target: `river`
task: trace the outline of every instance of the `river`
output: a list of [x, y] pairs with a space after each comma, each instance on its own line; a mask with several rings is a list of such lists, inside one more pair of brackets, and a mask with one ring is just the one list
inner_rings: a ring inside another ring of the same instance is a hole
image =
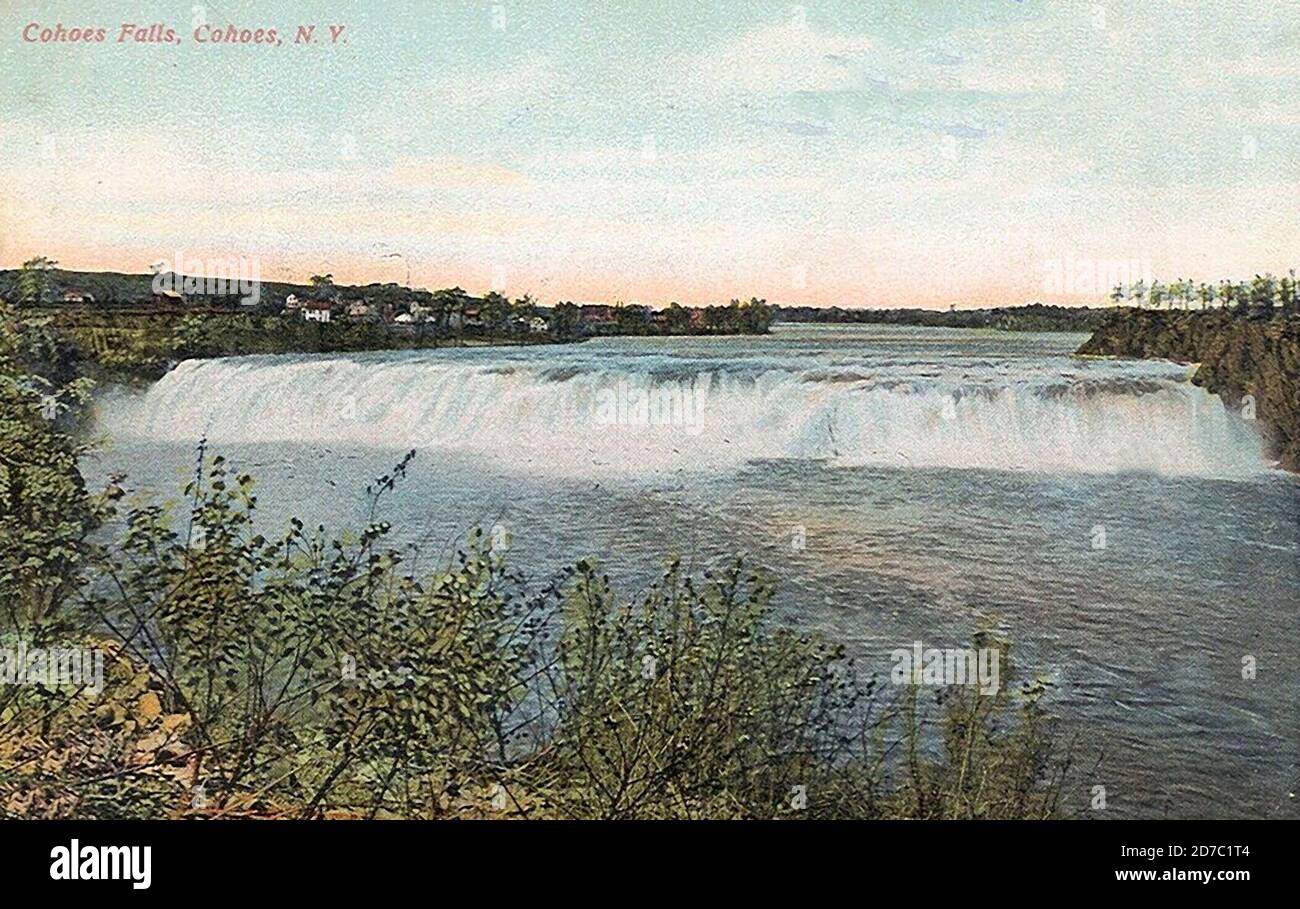
[[[540, 581], [565, 562], [595, 556], [628, 591], [646, 583], [671, 551], [698, 569], [740, 553], [777, 577], [779, 620], [825, 633], [887, 677], [895, 648], [962, 646], [977, 627], [996, 627], [1014, 642], [1014, 659], [1051, 680], [1049, 701], [1078, 757], [1068, 811], [1103, 817], [1296, 817], [1300, 743], [1300, 481], [1268, 465], [1252, 426], [1188, 381], [1188, 368], [1166, 363], [1074, 359], [1070, 354], [1086, 336], [867, 326], [779, 326], [765, 337], [602, 339], [581, 344], [364, 354], [237, 358], [184, 362], [144, 393], [112, 392], [99, 401], [99, 422], [110, 443], [86, 462], [91, 481], [124, 470], [135, 488], [177, 498], [200, 438], [260, 480], [259, 527], [274, 530], [294, 515], [335, 528], [358, 527], [366, 520], [365, 485], [414, 447], [418, 456], [382, 509], [398, 540], [434, 565], [473, 527], [494, 528], [516, 567]], [[1106, 787], [1106, 810], [1091, 809], [1093, 786]]]

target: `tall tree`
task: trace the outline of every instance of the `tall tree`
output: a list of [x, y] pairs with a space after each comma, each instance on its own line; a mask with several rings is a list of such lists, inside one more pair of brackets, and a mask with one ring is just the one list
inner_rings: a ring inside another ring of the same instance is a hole
[[30, 306], [37, 305], [44, 301], [50, 287], [49, 273], [58, 263], [44, 256], [37, 256], [22, 263], [19, 276], [19, 305]]
[[537, 313], [537, 302], [530, 294], [526, 294], [514, 301], [512, 308], [512, 318], [528, 323]]
[[1237, 299], [1236, 286], [1232, 281], [1224, 279], [1219, 283], [1217, 295], [1222, 308], [1231, 310]]
[[1158, 281], [1153, 281], [1149, 294], [1150, 305], [1154, 309], [1158, 309], [1161, 304], [1167, 297], [1167, 289], [1165, 285]]
[[1249, 300], [1251, 314], [1255, 316], [1267, 317], [1272, 314], [1274, 306], [1275, 282], [1271, 274], [1261, 276], [1256, 274], [1250, 283]]
[[503, 326], [510, 317], [511, 309], [510, 301], [503, 295], [494, 291], [484, 296], [480, 310], [480, 316], [486, 327], [499, 328]]
[[1293, 315], [1296, 292], [1296, 282], [1294, 270], [1290, 270], [1287, 275], [1280, 278], [1277, 283], [1276, 296], [1277, 307], [1284, 316]]
[[1146, 284], [1144, 279], [1140, 279], [1130, 288], [1130, 297], [1133, 301], [1136, 307], [1143, 308], [1147, 292]]
[[1202, 281], [1198, 286], [1197, 291], [1197, 296], [1200, 301], [1202, 311], [1210, 308], [1213, 304], [1215, 296], [1215, 287]]
[[580, 311], [577, 305], [568, 300], [556, 304], [552, 311], [551, 330], [556, 336], [562, 339], [572, 338], [578, 334], [581, 324]]
[[323, 275], [312, 275], [309, 280], [313, 290], [313, 296], [319, 300], [330, 300], [336, 297], [337, 295], [332, 274], [327, 274]]

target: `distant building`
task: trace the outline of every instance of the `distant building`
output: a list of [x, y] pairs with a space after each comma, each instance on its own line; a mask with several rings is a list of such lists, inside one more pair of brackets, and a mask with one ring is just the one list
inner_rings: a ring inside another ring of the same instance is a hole
[[608, 323], [616, 320], [614, 307], [603, 304], [587, 304], [580, 307], [580, 317], [584, 322], [593, 323]]
[[93, 295], [76, 288], [69, 288], [64, 290], [60, 297], [61, 302], [66, 303], [93, 303], [95, 299]]
[[455, 332], [470, 327], [480, 327], [484, 324], [481, 315], [481, 306], [476, 305], [465, 305], [459, 310], [451, 312], [448, 317], [448, 327]]
[[174, 289], [164, 288], [154, 292], [152, 296], [153, 303], [156, 305], [169, 305], [180, 306], [185, 304], [186, 299], [183, 293]]
[[549, 324], [547, 320], [540, 316], [535, 316], [528, 321], [528, 328], [531, 333], [545, 333], [549, 328]]
[[286, 297], [285, 304], [285, 310], [297, 310], [301, 308], [304, 302], [295, 294], [290, 294]]
[[322, 301], [306, 301], [301, 306], [301, 310], [304, 320], [322, 323], [329, 323], [331, 320], [331, 306], [328, 302]]
[[350, 318], [367, 318], [373, 314], [374, 308], [368, 303], [359, 301], [348, 305], [347, 313]]

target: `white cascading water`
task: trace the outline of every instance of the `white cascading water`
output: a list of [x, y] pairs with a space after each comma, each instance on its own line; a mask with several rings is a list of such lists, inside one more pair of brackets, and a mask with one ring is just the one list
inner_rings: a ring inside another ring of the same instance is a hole
[[1175, 475], [1240, 476], [1266, 470], [1257, 437], [1215, 398], [1176, 375], [1139, 365], [1132, 371], [1087, 375], [996, 363], [965, 364], [959, 369], [885, 361], [845, 370], [800, 362], [696, 361], [653, 355], [545, 359], [531, 354], [493, 359], [442, 357], [416, 353], [373, 356], [253, 357], [183, 362], [139, 398], [105, 402], [104, 427], [112, 436], [192, 443], [205, 435], [213, 444], [279, 442], [465, 452], [541, 473], [580, 474], [604, 470], [650, 472], [728, 468], [754, 459], [824, 459], [836, 464], [1092, 473], [1143, 470]]

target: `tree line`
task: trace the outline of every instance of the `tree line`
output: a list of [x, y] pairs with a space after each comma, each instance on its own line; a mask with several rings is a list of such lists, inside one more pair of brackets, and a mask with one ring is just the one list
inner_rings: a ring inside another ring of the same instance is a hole
[[1117, 305], [1156, 308], [1207, 309], [1218, 308], [1237, 314], [1255, 317], [1288, 316], [1300, 315], [1300, 294], [1295, 269], [1280, 277], [1271, 273], [1257, 274], [1249, 281], [1224, 280], [1216, 283], [1198, 282], [1180, 278], [1168, 283], [1155, 280], [1148, 285], [1144, 279], [1128, 285], [1118, 284], [1109, 293], [1110, 300]]

